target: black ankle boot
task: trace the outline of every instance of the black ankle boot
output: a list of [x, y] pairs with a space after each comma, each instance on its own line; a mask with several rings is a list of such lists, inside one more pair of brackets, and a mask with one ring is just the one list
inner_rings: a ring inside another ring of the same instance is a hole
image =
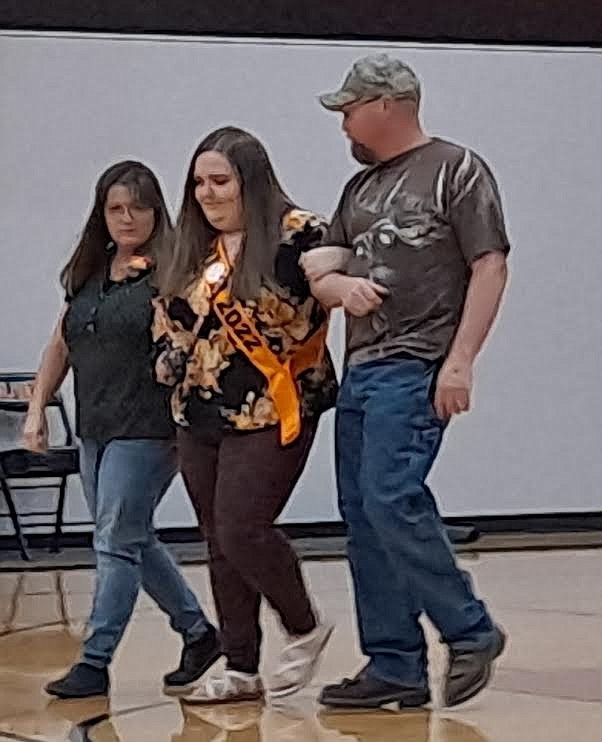
[[352, 679], [346, 679], [339, 684], [326, 686], [322, 691], [319, 701], [322, 705], [341, 708], [377, 708], [394, 703], [401, 708], [414, 708], [424, 706], [430, 702], [430, 695], [428, 687], [410, 687], [391, 683], [373, 676], [364, 670]]
[[164, 676], [164, 684], [166, 690], [182, 691], [201, 677], [220, 657], [222, 653], [220, 642], [215, 630], [212, 626], [200, 639], [184, 646], [178, 669]]
[[84, 698], [92, 696], [102, 696], [108, 694], [110, 686], [109, 676], [107, 668], [100, 669], [84, 663], [78, 663], [61, 679], [48, 683], [45, 687], [46, 693], [63, 699], [72, 698]]

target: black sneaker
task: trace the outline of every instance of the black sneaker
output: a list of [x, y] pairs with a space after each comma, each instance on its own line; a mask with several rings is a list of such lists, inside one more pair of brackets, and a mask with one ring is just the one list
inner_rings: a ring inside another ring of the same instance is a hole
[[186, 691], [188, 687], [201, 677], [222, 655], [221, 645], [216, 631], [212, 626], [199, 640], [184, 646], [178, 669], [164, 676], [164, 691], [169, 692], [181, 692]]
[[84, 698], [94, 696], [107, 696], [110, 688], [110, 682], [107, 668], [100, 669], [84, 663], [78, 663], [61, 679], [49, 683], [44, 687], [47, 693], [62, 699], [74, 698]]
[[444, 704], [449, 707], [455, 706], [471, 699], [486, 687], [492, 675], [493, 664], [496, 658], [502, 654], [506, 644], [506, 636], [502, 629], [496, 626], [494, 630], [493, 639], [487, 648], [480, 650], [474, 650], [455, 648], [452, 644], [449, 648], [450, 655], [443, 696]]
[[341, 708], [376, 708], [393, 703], [397, 703], [400, 708], [413, 708], [423, 706], [430, 702], [430, 693], [428, 687], [409, 687], [387, 682], [371, 675], [364, 669], [354, 679], [345, 679], [340, 684], [325, 686], [319, 698], [319, 702], [325, 706]]

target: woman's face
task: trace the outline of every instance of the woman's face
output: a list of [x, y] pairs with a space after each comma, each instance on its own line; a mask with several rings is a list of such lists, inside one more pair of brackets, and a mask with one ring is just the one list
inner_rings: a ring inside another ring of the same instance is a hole
[[153, 232], [155, 224], [154, 208], [141, 205], [127, 186], [116, 184], [109, 189], [104, 207], [104, 218], [111, 238], [119, 248], [134, 251], [144, 245], [150, 238]]
[[213, 228], [221, 232], [235, 232], [243, 230], [243, 210], [241, 184], [229, 161], [223, 154], [213, 151], [209, 151], [201, 154], [197, 157], [194, 169], [195, 197], [201, 208], [205, 217]]

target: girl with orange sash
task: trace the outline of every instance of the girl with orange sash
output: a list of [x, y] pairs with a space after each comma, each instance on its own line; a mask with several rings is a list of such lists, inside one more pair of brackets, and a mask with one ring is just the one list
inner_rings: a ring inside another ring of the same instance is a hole
[[221, 628], [221, 642], [228, 663], [222, 676], [207, 679], [186, 699], [190, 702], [207, 703], [260, 699], [265, 690], [258, 672], [261, 640], [259, 612], [262, 595], [277, 613], [289, 639], [267, 689], [273, 698], [294, 693], [310, 681], [333, 628], [319, 618], [308, 596], [297, 557], [286, 539], [273, 525], [289, 499], [306, 462], [321, 413], [334, 406], [338, 386], [326, 345], [328, 314], [312, 296], [299, 261], [302, 254], [323, 242], [327, 224], [322, 218], [296, 208], [280, 186], [264, 147], [251, 134], [229, 127], [213, 132], [199, 145], [190, 163], [177, 229], [177, 244], [172, 264], [160, 279], [162, 299], [155, 301], [154, 339], [158, 347], [157, 380], [172, 387], [171, 410], [178, 429], [181, 472], [208, 542], [212, 585]]

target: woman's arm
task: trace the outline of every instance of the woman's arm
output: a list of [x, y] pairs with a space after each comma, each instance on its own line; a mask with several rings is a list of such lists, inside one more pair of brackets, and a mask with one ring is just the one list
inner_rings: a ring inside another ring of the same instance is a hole
[[37, 452], [45, 452], [48, 447], [48, 433], [45, 414], [45, 409], [62, 384], [69, 369], [68, 351], [63, 332], [63, 320], [67, 308], [66, 304], [62, 309], [50, 340], [43, 353], [41, 362], [37, 372], [31, 399], [23, 430], [23, 445], [26, 449]]

